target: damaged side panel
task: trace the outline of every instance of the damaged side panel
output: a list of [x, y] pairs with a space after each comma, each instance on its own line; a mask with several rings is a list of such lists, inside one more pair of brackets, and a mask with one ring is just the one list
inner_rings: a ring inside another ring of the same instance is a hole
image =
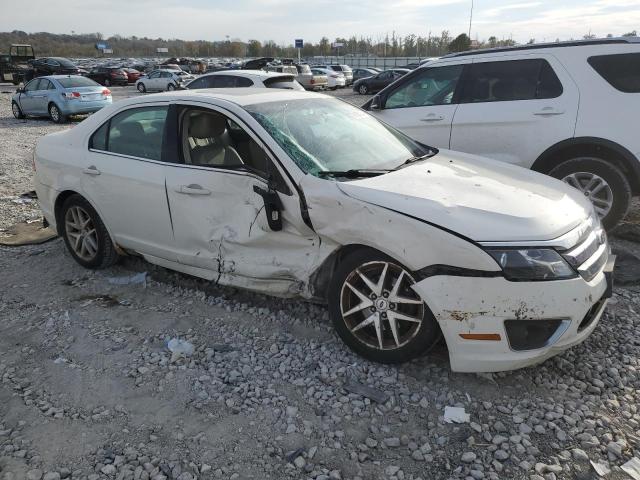
[[[288, 296], [304, 295], [309, 277], [322, 261], [336, 246], [328, 243], [323, 243], [318, 235], [305, 225], [301, 217], [298, 196], [279, 194], [284, 207], [282, 213], [283, 229], [275, 232], [269, 227], [262, 197], [254, 191], [254, 187], [267, 188], [264, 181], [252, 175], [217, 170], [176, 168], [167, 180], [167, 190], [174, 222], [174, 233], [180, 263], [189, 266], [214, 272], [213, 280], [225, 285], [231, 285], [277, 295]], [[200, 187], [205, 193], [195, 195], [185, 194], [179, 190], [185, 185], [192, 188]]]

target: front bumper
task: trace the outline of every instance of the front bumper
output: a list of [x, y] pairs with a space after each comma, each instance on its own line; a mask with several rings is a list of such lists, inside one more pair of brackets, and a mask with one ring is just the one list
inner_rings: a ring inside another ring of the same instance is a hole
[[[511, 282], [502, 277], [483, 278], [450, 276], [436, 276], [427, 278], [414, 285], [414, 289], [425, 301], [437, 319], [447, 343], [452, 371], [462, 372], [491, 372], [517, 369], [539, 363], [585, 340], [596, 327], [605, 309], [611, 290], [614, 257], [611, 257], [606, 267], [589, 282], [580, 277], [567, 280], [532, 282]], [[562, 320], [562, 330], [543, 347], [530, 350], [514, 350], [511, 346], [504, 321]], [[481, 333], [486, 339], [477, 339]]]

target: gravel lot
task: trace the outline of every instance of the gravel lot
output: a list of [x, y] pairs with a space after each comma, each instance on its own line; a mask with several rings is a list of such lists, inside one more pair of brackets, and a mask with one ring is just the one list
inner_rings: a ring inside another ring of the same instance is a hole
[[[619, 468], [640, 449], [639, 360], [640, 292], [636, 286], [616, 287], [613, 299], [597, 330], [585, 343], [536, 367], [499, 375], [454, 374], [450, 370], [444, 344], [427, 357], [402, 366], [379, 366], [352, 355], [332, 331], [325, 308], [303, 302], [282, 300], [219, 287], [130, 258], [108, 271], [91, 272], [74, 263], [60, 239], [38, 246], [0, 249], [0, 475], [3, 480], [194, 480], [198, 478], [251, 479], [548, 479], [598, 479], [590, 461], [612, 470], [607, 479], [630, 478]], [[10, 111], [10, 86], [0, 86], [0, 233], [14, 223], [40, 218], [36, 202], [26, 203], [17, 196], [31, 189], [31, 150], [39, 136], [66, 128], [44, 120], [14, 120]], [[196, 347], [191, 357], [172, 357], [165, 343], [172, 338], [185, 339]], [[465, 407], [471, 423], [447, 424], [443, 421], [444, 406]], [[109, 281], [148, 271], [146, 284], [118, 285]], [[635, 244], [615, 239], [617, 250], [638, 253]], [[366, 99], [344, 89], [336, 94], [356, 103]], [[135, 93], [132, 88], [114, 88], [116, 99]]]

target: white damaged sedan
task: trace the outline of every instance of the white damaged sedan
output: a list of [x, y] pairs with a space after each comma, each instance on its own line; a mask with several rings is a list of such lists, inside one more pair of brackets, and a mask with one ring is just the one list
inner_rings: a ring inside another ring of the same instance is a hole
[[86, 268], [105, 268], [127, 253], [139, 254], [151, 263], [220, 283], [280, 296], [326, 301], [336, 331], [349, 347], [368, 359], [387, 363], [407, 361], [426, 352], [444, 335], [453, 371], [494, 371], [514, 369], [537, 363], [584, 340], [596, 326], [610, 297], [613, 260], [604, 232], [590, 202], [578, 191], [550, 177], [487, 159], [420, 145], [356, 107], [320, 94], [247, 88], [175, 92], [128, 99], [101, 110], [71, 130], [46, 136], [38, 142], [35, 157], [37, 194], [47, 222], [62, 235], [72, 257]]

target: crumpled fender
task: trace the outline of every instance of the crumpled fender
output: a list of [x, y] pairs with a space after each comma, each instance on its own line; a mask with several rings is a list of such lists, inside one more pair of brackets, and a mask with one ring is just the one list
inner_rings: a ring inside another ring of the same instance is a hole
[[500, 270], [495, 261], [475, 243], [443, 228], [403, 214], [350, 197], [339, 189], [336, 182], [307, 175], [301, 179], [300, 184], [305, 196], [309, 217], [315, 231], [320, 235], [333, 242], [341, 245], [360, 244], [374, 248], [392, 257], [414, 271], [433, 265], [446, 265], [461, 268], [496, 272]]

